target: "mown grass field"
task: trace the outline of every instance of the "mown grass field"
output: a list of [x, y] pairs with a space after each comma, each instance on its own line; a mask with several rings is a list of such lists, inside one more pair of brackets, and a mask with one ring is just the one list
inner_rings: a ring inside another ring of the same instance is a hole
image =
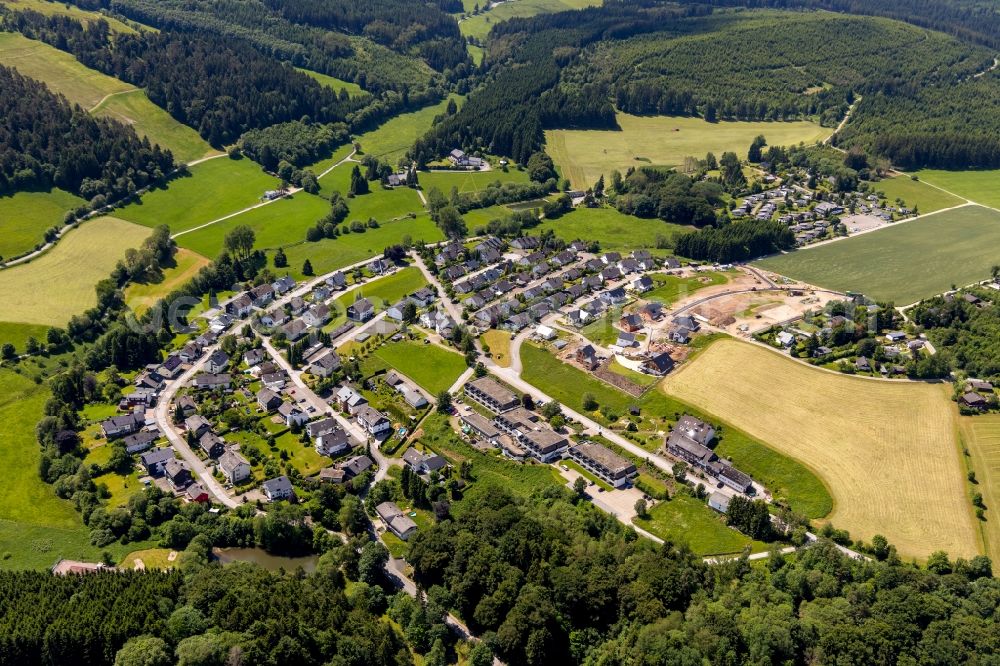
[[[416, 111], [401, 114], [394, 117], [373, 130], [362, 134], [356, 138], [364, 153], [372, 155], [395, 167], [397, 162], [413, 144], [415, 140], [424, 134], [431, 127], [434, 117], [445, 112], [449, 100], [444, 100], [438, 104], [425, 107]], [[454, 99], [460, 107], [464, 99], [461, 95], [452, 94], [448, 99]]]
[[317, 72], [301, 68], [295, 68], [300, 72], [304, 73], [321, 84], [330, 88], [338, 92], [345, 89], [350, 97], [358, 97], [367, 94], [358, 84], [340, 79]]
[[756, 263], [759, 267], [819, 286], [842, 291], [857, 291], [877, 300], [892, 301], [899, 305], [906, 305], [948, 290], [954, 285], [961, 286], [988, 278], [991, 266], [997, 263], [996, 247], [1000, 244], [1000, 212], [978, 206], [965, 207], [933, 214], [873, 232], [813, 248], [807, 248], [767, 258]]
[[110, 274], [127, 249], [139, 246], [150, 233], [149, 229], [112, 217], [101, 217], [86, 222], [65, 234], [51, 250], [31, 262], [0, 271], [0, 291], [6, 295], [0, 302], [0, 321], [59, 326], [65, 326], [69, 319], [96, 304], [95, 285]]
[[290, 274], [297, 278], [303, 277], [301, 271], [305, 258], [310, 260], [317, 275], [333, 271], [364, 260], [382, 252], [386, 247], [398, 243], [408, 235], [413, 241], [423, 240], [429, 243], [443, 240], [443, 234], [426, 213], [412, 219], [407, 218], [382, 224], [377, 229], [368, 229], [363, 233], [352, 233], [333, 239], [326, 239], [313, 243], [304, 242], [284, 249], [289, 263]]
[[510, 354], [510, 345], [512, 337], [509, 332], [495, 329], [489, 329], [480, 336], [481, 342], [485, 345], [489, 347], [491, 356], [496, 364], [502, 367], [510, 367], [511, 363]]
[[560, 169], [563, 177], [570, 179], [575, 188], [591, 187], [603, 173], [606, 179], [615, 168], [623, 173], [630, 167], [655, 166], [676, 167], [682, 165], [685, 156], [704, 157], [708, 151], [719, 155], [728, 150], [744, 156], [752, 140], [762, 133], [770, 145], [788, 145], [821, 140], [830, 134], [831, 130], [809, 121], [777, 122], [725, 122], [709, 123], [699, 118], [658, 116], [643, 117], [617, 113], [620, 130], [546, 130], [546, 149]]
[[18, 352], [23, 352], [25, 348], [25, 343], [29, 337], [33, 337], [37, 340], [41, 341], [45, 340], [46, 333], [49, 327], [44, 325], [17, 323], [19, 322], [0, 322], [0, 345], [7, 343], [13, 344]]
[[4, 4], [16, 11], [34, 11], [47, 16], [60, 16], [69, 18], [87, 25], [99, 20], [103, 20], [107, 22], [112, 33], [133, 34], [137, 31], [130, 26], [115, 18], [96, 12], [84, 10], [70, 3], [45, 0], [4, 0]]
[[977, 483], [972, 486], [972, 492], [982, 493], [986, 508], [986, 522], [980, 522], [986, 548], [986, 554], [995, 562], [1000, 561], [1000, 413], [970, 417], [959, 417], [960, 431], [963, 443], [971, 455], [971, 468], [976, 474]]
[[811, 368], [759, 347], [732, 340], [720, 340], [665, 380], [665, 391], [710, 412], [808, 466], [824, 479], [836, 500], [830, 522], [867, 541], [880, 532], [905, 556], [924, 558], [936, 550], [947, 550], [951, 556], [969, 557], [978, 553], [978, 539], [964, 485], [964, 473], [955, 438], [957, 424], [948, 386], [917, 383], [884, 382], [848, 377]]
[[151, 102], [144, 91], [136, 89], [132, 91], [108, 97], [91, 110], [92, 115], [112, 118], [133, 127], [138, 134], [147, 136], [152, 143], [157, 143], [171, 150], [177, 163], [186, 163], [212, 155], [221, 155], [220, 151], [213, 149], [194, 129], [178, 122], [165, 111]]
[[141, 200], [115, 212], [118, 217], [150, 227], [167, 224], [173, 233], [188, 230], [257, 204], [266, 190], [276, 189], [279, 184], [277, 179], [263, 172], [257, 164], [248, 159], [233, 160], [222, 156], [190, 167], [190, 175], [174, 178], [167, 187], [148, 192]]
[[340, 311], [345, 310], [347, 306], [360, 297], [368, 298], [376, 307], [376, 311], [380, 311], [393, 304], [404, 296], [414, 292], [427, 284], [420, 270], [411, 266], [398, 271], [392, 274], [373, 281], [349, 293], [343, 294], [334, 301]]
[[668, 223], [658, 219], [645, 219], [623, 214], [611, 207], [595, 208], [580, 207], [554, 220], [543, 220], [537, 230], [552, 229], [556, 236], [566, 241], [581, 240], [599, 242], [602, 250], [609, 251], [629, 251], [639, 248], [655, 249], [659, 241], [668, 240], [678, 234], [694, 228]]
[[988, 206], [1000, 208], [1000, 170], [971, 170], [961, 171], [924, 169], [915, 172], [919, 179], [930, 185], [936, 186], [974, 202]]
[[146, 284], [130, 284], [126, 289], [125, 296], [127, 304], [137, 314], [141, 314], [147, 310], [160, 299], [165, 297], [192, 279], [200, 269], [210, 263], [208, 259], [187, 249], [179, 248], [175, 256], [175, 265], [164, 270], [163, 280], [159, 282]]
[[[497, 5], [492, 9], [470, 17], [458, 24], [463, 35], [475, 37], [484, 40], [494, 25], [512, 18], [529, 17], [541, 14], [559, 12], [587, 7], [601, 4], [600, 0], [518, 0], [511, 2], [506, 2]], [[488, 2], [484, 2], [479, 6], [485, 6]], [[466, 11], [471, 11], [470, 7], [466, 6]]]
[[724, 517], [711, 509], [703, 502], [684, 494], [678, 494], [668, 501], [659, 503], [650, 510], [647, 518], [638, 518], [632, 519], [635, 525], [663, 539], [678, 542], [687, 542], [694, 553], [701, 556], [735, 554], [741, 553], [748, 544], [753, 552], [760, 552], [767, 549], [767, 545], [753, 540], [737, 531], [726, 526]]
[[86, 202], [83, 199], [63, 190], [54, 188], [47, 192], [17, 192], [12, 195], [0, 196], [0, 258], [12, 258], [32, 250], [44, 241], [44, 232], [54, 226], [61, 226], [66, 212], [71, 210]]
[[[583, 413], [582, 396], [589, 392], [597, 399], [600, 408], [607, 407], [618, 415], [626, 414], [630, 406], [638, 404], [644, 417], [660, 421], [687, 413], [725, 427], [716, 448], [719, 454], [732, 460], [736, 466], [764, 484], [772, 493], [809, 518], [819, 518], [827, 515], [833, 508], [832, 497], [820, 479], [805, 466], [773, 449], [701, 406], [697, 408], [663, 392], [663, 383], [636, 399], [571, 365], [564, 363], [546, 350], [530, 344], [521, 346], [522, 378], [577, 412]], [[611, 425], [599, 410], [587, 414], [594, 420], [605, 425]], [[657, 436], [651, 444], [638, 442], [652, 452], [662, 445], [662, 437]]]
[[119, 562], [119, 566], [123, 568], [130, 569], [137, 568], [138, 565], [136, 560], [141, 560], [142, 564], [145, 569], [167, 569], [172, 568], [178, 565], [180, 561], [180, 553], [177, 553], [172, 561], [169, 558], [171, 552], [176, 552], [166, 548], [152, 548], [148, 549], [132, 551], [123, 557]]
[[883, 192], [891, 205], [898, 199], [902, 199], [905, 206], [924, 214], [966, 203], [963, 199], [945, 192], [919, 180], [915, 181], [908, 176], [903, 175], [892, 178], [887, 178], [872, 184], [872, 188], [877, 192]]
[[316, 195], [300, 192], [289, 198], [284, 198], [253, 209], [205, 227], [180, 234], [176, 239], [179, 245], [206, 257], [216, 258], [223, 249], [225, 236], [237, 226], [248, 226], [255, 232], [257, 248], [274, 249], [283, 245], [304, 241], [308, 229], [329, 212], [329, 202]]
[[660, 274], [654, 274], [652, 278], [655, 284], [654, 288], [642, 295], [643, 300], [656, 301], [669, 304], [681, 298], [685, 298], [695, 292], [706, 287], [724, 284], [730, 280], [730, 274], [717, 271], [710, 271], [689, 277], [683, 277]]
[[410, 341], [403, 341], [396, 343], [389, 343], [379, 348], [374, 354], [391, 366], [414, 381], [434, 398], [442, 391], [447, 391], [467, 368], [464, 356], [455, 352], [451, 352], [436, 345]]
[[441, 171], [429, 172], [418, 172], [418, 179], [421, 186], [424, 190], [429, 192], [432, 188], [437, 188], [448, 197], [453, 187], [457, 188], [460, 193], [473, 193], [481, 191], [498, 181], [502, 183], [529, 183], [528, 171], [521, 171], [517, 169], [509, 169], [505, 172], [498, 168], [485, 172], [464, 172], [460, 171], [450, 172]]
[[0, 33], [0, 62], [18, 69], [22, 74], [43, 82], [54, 92], [62, 94], [72, 103], [76, 103], [96, 116], [109, 116], [132, 126], [140, 136], [145, 135], [152, 142], [172, 150], [177, 161], [185, 162], [216, 153], [194, 130], [178, 122], [163, 109], [153, 104], [144, 92], [127, 83], [86, 67], [71, 55], [42, 42], [28, 39], [17, 33]]

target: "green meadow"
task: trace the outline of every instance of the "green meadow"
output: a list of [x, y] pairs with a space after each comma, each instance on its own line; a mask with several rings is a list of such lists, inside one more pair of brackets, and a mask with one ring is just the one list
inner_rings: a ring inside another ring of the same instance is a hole
[[[509, 19], [535, 16], [539, 14], [552, 13], [584, 8], [601, 4], [600, 0], [517, 0], [513, 2], [505, 2], [496, 5], [491, 9], [461, 21], [459, 25], [462, 34], [484, 40], [493, 26]], [[463, 3], [467, 12], [471, 10], [467, 3]], [[484, 0], [480, 6], [488, 5], [488, 1]]]
[[307, 69], [299, 68], [295, 68], [300, 72], [304, 73], [321, 84], [339, 92], [341, 89], [346, 90], [350, 97], [358, 97], [367, 94], [358, 84], [340, 79]]
[[[446, 110], [448, 100], [444, 100], [438, 104], [425, 107], [416, 111], [401, 114], [394, 117], [373, 130], [362, 134], [356, 138], [364, 153], [372, 155], [395, 167], [397, 162], [413, 144], [415, 140], [428, 131], [435, 116], [443, 114]], [[453, 93], [448, 99], [453, 99], [460, 105], [465, 98]]]
[[755, 541], [735, 530], [726, 526], [722, 515], [715, 512], [702, 502], [687, 495], [679, 494], [668, 501], [658, 503], [650, 510], [647, 518], [637, 518], [633, 520], [635, 525], [661, 538], [675, 542], [686, 542], [695, 554], [703, 556], [741, 553], [745, 547], [750, 546], [752, 552], [760, 552], [768, 549], [766, 544]]
[[195, 277], [201, 268], [209, 264], [209, 260], [202, 256], [184, 248], [179, 248], [174, 258], [174, 265], [164, 268], [162, 281], [152, 283], [130, 283], [125, 292], [125, 299], [128, 306], [137, 314], [142, 314], [159, 300], [167, 296], [175, 290], [181, 287]]
[[393, 368], [410, 378], [433, 397], [442, 391], [447, 391], [467, 368], [464, 356], [436, 345], [406, 340], [401, 342], [385, 344], [374, 353]]
[[919, 179], [927, 184], [939, 187], [973, 202], [1000, 209], [1000, 170], [968, 170], [962, 171], [925, 169], [915, 172]]
[[429, 191], [433, 188], [437, 188], [446, 196], [450, 194], [452, 188], [456, 188], [460, 194], [479, 192], [496, 183], [529, 183], [528, 172], [512, 168], [505, 172], [498, 168], [483, 172], [465, 171], [444, 171], [418, 172], [418, 180], [423, 191]]
[[32, 250], [44, 241], [44, 233], [49, 228], [62, 226], [66, 212], [72, 210], [85, 203], [83, 199], [63, 190], [55, 188], [47, 192], [32, 191], [18, 192], [11, 195], [0, 196], [0, 258], [12, 258]]
[[914, 209], [923, 214], [963, 204], [964, 200], [934, 187], [920, 180], [913, 180], [908, 176], [902, 175], [872, 183], [873, 190], [883, 193], [891, 205], [900, 198], [908, 208]]
[[891, 301], [898, 305], [906, 305], [951, 289], [953, 285], [962, 286], [988, 278], [991, 266], [997, 263], [997, 248], [1000, 244], [1000, 212], [979, 206], [969, 206], [924, 216], [883, 229], [812, 248], [805, 248], [755, 262], [759, 267], [818, 286], [843, 291], [856, 291], [880, 301]]
[[49, 326], [36, 324], [29, 324], [14, 322], [4, 322], [0, 321], [0, 345], [8, 343], [13, 344], [15, 348], [19, 353], [24, 352], [27, 338], [32, 337], [41, 342], [45, 341]]
[[263, 172], [257, 164], [248, 159], [232, 159], [221, 157], [200, 163], [189, 168], [189, 175], [177, 177], [170, 181], [167, 186], [145, 194], [140, 201], [116, 211], [118, 217], [149, 227], [167, 224], [173, 233], [188, 230], [257, 204], [266, 190], [276, 189], [280, 183], [276, 178]]
[[603, 250], [614, 251], [629, 251], [640, 248], [654, 249], [676, 235], [694, 228], [668, 223], [658, 219], [645, 219], [623, 214], [611, 207], [593, 208], [580, 207], [554, 220], [543, 220], [536, 230], [552, 229], [557, 237], [570, 241], [579, 239], [599, 242]]

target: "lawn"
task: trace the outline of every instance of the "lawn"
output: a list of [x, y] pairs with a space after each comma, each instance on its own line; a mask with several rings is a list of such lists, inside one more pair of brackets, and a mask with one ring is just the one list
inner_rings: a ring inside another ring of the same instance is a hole
[[972, 485], [972, 491], [983, 494], [987, 520], [979, 525], [983, 533], [986, 554], [995, 562], [1000, 561], [1000, 413], [970, 417], [959, 417], [960, 431], [963, 443], [970, 453], [971, 469], [975, 471], [978, 484]]
[[343, 294], [335, 300], [339, 310], [344, 310], [355, 300], [363, 296], [371, 301], [378, 312], [395, 303], [403, 297], [427, 285], [427, 281], [418, 267], [410, 266], [385, 277], [379, 278], [349, 293]]
[[12, 343], [19, 352], [25, 351], [25, 343], [29, 337], [33, 337], [39, 341], [44, 341], [49, 327], [45, 325], [31, 324], [27, 324], [15, 322], [0, 322], [0, 345], [7, 343]]
[[237, 226], [249, 226], [256, 234], [255, 248], [272, 249], [293, 243], [304, 242], [307, 230], [330, 211], [329, 202], [319, 196], [300, 192], [289, 198], [283, 198], [239, 214], [206, 227], [178, 234], [177, 241], [179, 245], [205, 257], [216, 258], [223, 249], [225, 236]]
[[883, 193], [892, 206], [898, 198], [903, 201], [905, 206], [924, 214], [966, 203], [963, 199], [945, 192], [919, 180], [915, 181], [908, 176], [904, 175], [891, 178], [887, 178], [871, 184], [874, 191]]
[[993, 207], [1000, 207], [1000, 170], [974, 170], [958, 171], [925, 169], [916, 172], [917, 176], [926, 183], [943, 189], [974, 202]]
[[439, 346], [411, 341], [403, 341], [396, 343], [388, 343], [379, 348], [375, 354], [389, 365], [411, 379], [435, 398], [440, 392], [448, 390], [467, 368], [464, 356], [456, 352], [451, 352]]
[[466, 36], [472, 36], [485, 41], [486, 36], [494, 25], [512, 18], [529, 17], [546, 13], [554, 13], [587, 7], [601, 4], [600, 0], [517, 0], [513, 2], [505, 2], [495, 5], [492, 10], [482, 12], [458, 23], [462, 34]]
[[66, 2], [60, 2], [45, 0], [4, 0], [4, 4], [16, 11], [34, 11], [47, 16], [60, 16], [69, 18], [87, 25], [99, 20], [107, 22], [112, 33], [135, 34], [136, 30], [119, 20], [99, 12], [87, 11]]
[[45, 231], [50, 228], [62, 226], [66, 211], [72, 210], [85, 203], [83, 199], [63, 190], [55, 188], [47, 192], [18, 192], [11, 195], [0, 196], [0, 260], [17, 256], [32, 250], [44, 242]]
[[[765, 445], [729, 423], [725, 423], [716, 415], [694, 407], [663, 392], [662, 385], [636, 399], [618, 390], [575, 367], [563, 362], [545, 350], [531, 344], [525, 344], [520, 348], [523, 367], [522, 378], [577, 412], [584, 413], [582, 395], [591, 393], [602, 408], [607, 407], [619, 416], [627, 413], [630, 406], [639, 405], [643, 418], [643, 429], [656, 431], [644, 442], [637, 442], [652, 452], [662, 445], [662, 438], [658, 433], [665, 429], [664, 418], [676, 419], [680, 414], [689, 413], [725, 427], [716, 448], [720, 454], [732, 460], [736, 466], [764, 484], [774, 496], [786, 502], [795, 510], [810, 518], [821, 518], [832, 510], [833, 500], [822, 481], [805, 466]], [[611, 424], [598, 410], [587, 415], [606, 426]]]
[[[445, 112], [447, 105], [447, 99], [442, 102], [414, 111], [397, 115], [377, 128], [358, 136], [355, 141], [359, 143], [363, 152], [376, 157], [394, 167], [399, 159], [411, 148], [415, 140], [428, 131], [431, 127], [434, 117]], [[460, 106], [464, 98], [453, 93], [448, 99], [454, 99]]]
[[157, 283], [139, 284], [130, 284], [126, 289], [125, 293], [126, 303], [137, 314], [141, 314], [147, 310], [159, 300], [165, 297], [191, 280], [202, 268], [210, 263], [208, 259], [187, 249], [179, 248], [175, 256], [175, 265], [167, 268], [163, 272], [163, 279]]
[[330, 88], [338, 92], [345, 89], [350, 97], [359, 97], [367, 94], [358, 84], [340, 79], [313, 71], [301, 68], [296, 69], [312, 78], [321, 84]]
[[[135, 470], [125, 476], [112, 472], [94, 478], [94, 482], [99, 485], [105, 485], [110, 493], [110, 497], [106, 500], [108, 509], [126, 505], [129, 499], [143, 489], [143, 485], [138, 481], [139, 475]], [[100, 449], [108, 449], [108, 445], [102, 445]]]
[[554, 220], [544, 220], [537, 228], [538, 232], [551, 228], [558, 238], [568, 241], [580, 239], [599, 242], [602, 250], [626, 252], [639, 248], [655, 248], [680, 233], [694, 228], [668, 223], [658, 219], [645, 219], [623, 214], [611, 207], [595, 208], [581, 207]]
[[501, 367], [510, 367], [511, 361], [509, 353], [512, 336], [510, 332], [493, 329], [489, 329], [480, 336], [481, 342], [490, 349], [490, 354], [493, 360]]
[[687, 542], [695, 554], [703, 556], [741, 553], [748, 544], [753, 552], [760, 552], [767, 549], [767, 544], [753, 541], [748, 537], [725, 525], [725, 518], [711, 509], [703, 502], [684, 494], [678, 494], [668, 501], [659, 503], [650, 509], [648, 518], [634, 518], [635, 525], [663, 539], [678, 542]]
[[112, 117], [133, 127], [139, 135], [146, 135], [151, 141], [172, 150], [177, 161], [185, 162], [216, 152], [192, 129], [182, 124], [150, 101], [144, 92], [129, 84], [86, 67], [71, 55], [47, 44], [28, 39], [17, 33], [1, 33], [0, 38], [0, 61], [9, 66], [14, 66], [23, 74], [43, 82], [54, 92], [62, 94], [72, 103], [76, 103], [98, 116]]
[[58, 326], [65, 326], [70, 318], [96, 304], [95, 284], [108, 276], [128, 248], [137, 248], [149, 234], [149, 229], [113, 217], [101, 217], [82, 223], [79, 228], [71, 230], [48, 252], [31, 262], [0, 271], [0, 289], [6, 296], [0, 304], [0, 321], [20, 322]]
[[875, 381], [814, 369], [757, 346], [732, 340], [720, 340], [665, 380], [666, 392], [701, 407], [806, 465], [824, 479], [835, 500], [830, 522], [867, 541], [880, 532], [896, 545], [901, 555], [924, 558], [936, 550], [946, 550], [954, 557], [968, 557], [978, 552], [978, 537], [964, 486], [964, 472], [955, 441], [957, 424], [948, 386], [917, 383]]
[[133, 127], [138, 134], [147, 136], [151, 142], [171, 150], [176, 161], [180, 163], [187, 163], [211, 155], [221, 155], [220, 151], [214, 149], [192, 128], [182, 124], [172, 117], [163, 109], [151, 102], [144, 91], [135, 90], [107, 98], [91, 110], [92, 115], [112, 118]]
[[[119, 563], [120, 567], [131, 569], [136, 567], [136, 560], [141, 560], [145, 569], [169, 569], [178, 565], [180, 561], [180, 554], [167, 548], [151, 548], [149, 549], [132, 551], [122, 558]], [[176, 553], [173, 560], [168, 559], [173, 551]]]
[[423, 240], [429, 243], [443, 240], [443, 234], [426, 213], [413, 219], [405, 218], [397, 221], [380, 224], [379, 228], [367, 230], [363, 233], [352, 233], [333, 239], [326, 239], [313, 243], [304, 242], [284, 249], [293, 276], [301, 278], [301, 270], [305, 259], [309, 259], [317, 275], [327, 273], [381, 254], [386, 247], [402, 242], [407, 236], [413, 241]]
[[263, 172], [257, 164], [248, 159], [217, 158], [190, 167], [190, 175], [173, 179], [166, 187], [145, 194], [141, 201], [115, 212], [119, 217], [150, 227], [167, 224], [173, 233], [188, 230], [259, 203], [264, 191], [277, 188], [277, 179]]
[[620, 308], [612, 308], [607, 311], [597, 319], [584, 326], [580, 329], [580, 333], [589, 340], [594, 343], [603, 347], [607, 347], [614, 344], [622, 331], [615, 326], [621, 317], [622, 312]]
[[807, 248], [757, 261], [759, 267], [818, 286], [839, 290], [861, 292], [874, 299], [904, 305], [947, 291], [954, 285], [961, 286], [988, 278], [991, 266], [997, 263], [996, 247], [1000, 244], [1000, 212], [978, 206], [967, 206], [958, 209], [932, 214], [880, 230], [813, 248]]
[[485, 172], [469, 172], [457, 171], [453, 172], [439, 171], [418, 173], [418, 180], [423, 190], [428, 191], [435, 187], [448, 197], [453, 187], [457, 188], [460, 194], [480, 192], [498, 181], [502, 183], [526, 183], [530, 182], [527, 171], [521, 171], [513, 167], [506, 172], [499, 169], [495, 169]]
[[621, 130], [546, 130], [546, 149], [560, 169], [563, 177], [569, 178], [575, 188], [581, 189], [592, 186], [602, 174], [607, 178], [614, 169], [624, 174], [629, 167], [655, 166], [678, 167], [688, 155], [703, 158], [708, 151], [720, 155], [728, 150], [744, 156], [754, 137], [764, 134], [770, 145], [789, 145], [822, 140], [832, 132], [811, 121], [775, 122], [722, 122], [710, 123], [696, 117], [640, 116], [618, 113], [617, 118]]
[[88, 533], [70, 502], [59, 499], [51, 488], [38, 477], [40, 449], [34, 435], [36, 422], [44, 415], [44, 406], [49, 394], [46, 388], [8, 370], [0, 370], [0, 461], [0, 465], [5, 471], [5, 481], [0, 487], [0, 568], [39, 568], [52, 565], [59, 557], [80, 556], [98, 557], [100, 552], [89, 545]]
[[655, 284], [654, 288], [642, 295], [643, 300], [660, 302], [668, 305], [682, 298], [686, 298], [696, 291], [706, 287], [724, 284], [729, 281], [730, 275], [724, 272], [714, 271], [710, 271], [687, 277], [662, 274], [653, 274], [652, 278]]

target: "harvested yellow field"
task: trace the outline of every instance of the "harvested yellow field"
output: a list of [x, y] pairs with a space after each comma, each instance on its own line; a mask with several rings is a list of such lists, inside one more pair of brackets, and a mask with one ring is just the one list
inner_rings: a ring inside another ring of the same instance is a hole
[[1000, 562], [1000, 413], [980, 416], [968, 417], [959, 417], [962, 440], [971, 454], [971, 468], [975, 472], [977, 481], [973, 491], [983, 494], [987, 520], [981, 523], [987, 554], [995, 562]]
[[665, 391], [716, 416], [810, 467], [827, 483], [834, 497], [834, 510], [828, 518], [837, 527], [849, 530], [853, 538], [869, 541], [875, 534], [883, 534], [903, 556], [923, 558], [940, 549], [953, 556], [971, 557], [979, 553], [980, 541], [965, 487], [965, 473], [956, 442], [957, 416], [946, 385], [878, 381], [840, 375], [806, 366], [762, 348], [733, 340], [721, 340], [665, 381]]

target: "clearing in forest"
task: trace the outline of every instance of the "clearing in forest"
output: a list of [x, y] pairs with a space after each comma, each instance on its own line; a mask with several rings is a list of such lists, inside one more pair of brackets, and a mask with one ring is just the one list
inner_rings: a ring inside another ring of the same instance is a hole
[[767, 258], [756, 263], [759, 267], [814, 285], [842, 291], [857, 291], [879, 301], [891, 301], [898, 305], [907, 305], [951, 289], [953, 285], [962, 286], [989, 278], [991, 267], [997, 263], [996, 249], [1000, 243], [1000, 212], [980, 206], [968, 205], [956, 209], [943, 211], [842, 240]]
[[68, 231], [52, 249], [35, 260], [0, 271], [0, 291], [6, 295], [0, 304], [0, 321], [20, 322], [64, 327], [72, 316], [83, 312], [97, 303], [95, 284], [108, 277], [128, 248], [138, 248], [150, 233], [150, 229], [111, 217], [100, 217], [82, 223], [78, 228]]
[[834, 497], [834, 509], [828, 519], [837, 527], [849, 530], [853, 538], [868, 541], [876, 534], [884, 534], [903, 556], [923, 558], [940, 549], [953, 556], [969, 557], [979, 553], [979, 540], [970, 503], [965, 491], [965, 473], [956, 444], [956, 412], [947, 385], [880, 381], [839, 375], [806, 366], [756, 346], [732, 340], [720, 340], [666, 380], [664, 388], [670, 394], [706, 410], [810, 467], [825, 480]]
[[726, 151], [732, 151], [743, 157], [756, 135], [764, 135], [769, 145], [793, 145], [801, 142], [810, 143], [824, 139], [833, 131], [810, 121], [774, 122], [708, 122], [698, 117], [640, 116], [618, 113], [616, 117], [621, 130], [550, 130], [545, 132], [546, 149], [560, 169], [563, 177], [570, 180], [574, 188], [584, 189], [592, 186], [602, 174], [608, 179], [612, 170], [617, 170], [624, 174], [629, 167], [658, 166], [672, 168], [682, 166], [685, 157], [691, 156], [703, 159], [708, 151], [719, 157]]

